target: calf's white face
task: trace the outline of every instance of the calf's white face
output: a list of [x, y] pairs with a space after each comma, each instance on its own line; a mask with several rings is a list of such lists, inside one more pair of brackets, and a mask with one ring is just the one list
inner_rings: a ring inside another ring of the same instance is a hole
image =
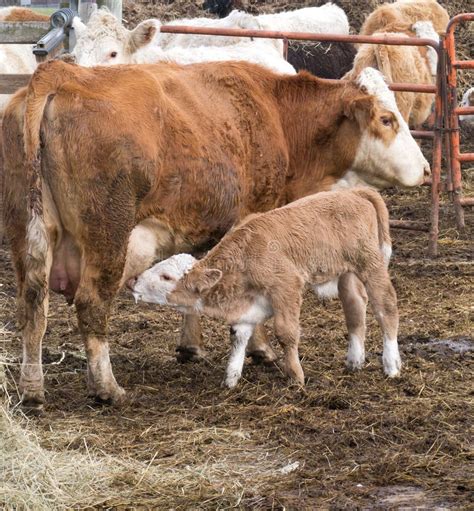
[[[367, 184], [380, 188], [396, 185], [407, 187], [417, 186], [423, 183], [425, 175], [430, 174], [429, 165], [416, 142], [411, 135], [407, 124], [402, 117], [396, 104], [394, 95], [385, 82], [382, 74], [374, 68], [365, 68], [361, 73], [358, 79], [361, 89], [376, 98], [376, 113], [370, 120], [364, 119], [363, 132], [357, 150], [355, 159], [349, 172], [355, 173]], [[335, 188], [339, 187], [337, 182]]]
[[112, 65], [133, 63], [135, 53], [139, 50], [153, 42], [155, 35], [160, 30], [160, 24], [158, 20], [146, 20], [141, 23], [132, 31], [125, 29], [113, 15], [106, 11], [99, 10], [92, 14], [88, 24], [84, 25], [78, 17], [74, 18], [73, 23], [76, 39], [76, 44], [72, 53], [75, 58], [77, 64], [87, 67], [102, 65]]
[[[462, 99], [460, 106], [463, 107], [474, 107], [474, 86], [465, 92]], [[468, 114], [466, 115], [459, 115], [459, 119], [462, 124], [466, 124], [474, 125], [474, 114]]]
[[168, 301], [168, 297], [176, 288], [178, 282], [186, 273], [190, 271], [196, 261], [194, 257], [188, 254], [178, 254], [158, 263], [138, 276], [137, 280], [131, 286], [134, 297], [136, 302], [141, 301], [163, 305], [170, 305]]

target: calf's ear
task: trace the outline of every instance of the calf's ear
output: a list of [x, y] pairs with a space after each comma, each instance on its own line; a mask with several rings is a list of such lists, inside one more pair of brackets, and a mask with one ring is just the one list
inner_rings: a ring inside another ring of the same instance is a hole
[[201, 293], [211, 288], [217, 284], [222, 277], [222, 271], [218, 269], [206, 269], [201, 271], [195, 275], [189, 275], [187, 285], [188, 288], [197, 293]]
[[154, 38], [156, 33], [160, 30], [161, 24], [158, 20], [149, 19], [142, 22], [133, 30], [129, 33], [129, 46], [131, 53], [149, 44]]

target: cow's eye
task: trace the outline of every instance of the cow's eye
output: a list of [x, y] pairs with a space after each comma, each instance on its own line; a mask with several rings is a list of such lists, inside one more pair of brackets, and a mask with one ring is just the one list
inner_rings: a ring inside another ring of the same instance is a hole
[[118, 52], [114, 51], [110, 53], [110, 57], [113, 58], [117, 57], [117, 53]]
[[383, 117], [382, 116], [381, 121], [383, 125], [388, 127], [392, 125], [392, 119], [388, 117]]
[[162, 275], [161, 276], [162, 280], [168, 281], [172, 280], [170, 276], [165, 274], [164, 274]]

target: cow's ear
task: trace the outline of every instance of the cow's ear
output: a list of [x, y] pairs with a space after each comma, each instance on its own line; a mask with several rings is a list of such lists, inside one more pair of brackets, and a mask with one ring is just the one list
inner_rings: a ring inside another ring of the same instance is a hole
[[186, 285], [190, 290], [199, 294], [212, 288], [219, 282], [222, 277], [222, 271], [218, 269], [205, 269], [194, 274], [189, 274]]
[[83, 23], [79, 17], [75, 16], [73, 19], [72, 24], [72, 29], [73, 27], [75, 33], [76, 39], [81, 37], [88, 31], [87, 26]]
[[156, 33], [160, 30], [161, 24], [158, 20], [149, 19], [142, 22], [133, 30], [130, 32], [129, 39], [129, 45], [132, 52], [137, 50], [151, 43], [154, 38]]
[[373, 117], [375, 106], [373, 96], [365, 95], [354, 98], [349, 99], [345, 101], [343, 106], [344, 110], [344, 114], [347, 118], [357, 120], [360, 125], [366, 123]]

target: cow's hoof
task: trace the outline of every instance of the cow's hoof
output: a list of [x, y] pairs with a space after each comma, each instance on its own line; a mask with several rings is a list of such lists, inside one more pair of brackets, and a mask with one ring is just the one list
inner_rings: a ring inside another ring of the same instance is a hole
[[205, 357], [205, 352], [202, 348], [195, 346], [189, 346], [191, 347], [183, 346], [178, 346], [176, 349], [176, 358], [178, 362], [182, 363], [193, 362], [197, 362], [202, 361]]
[[264, 348], [266, 349], [261, 349], [250, 352], [248, 354], [251, 358], [253, 364], [258, 365], [263, 364], [268, 365], [272, 365], [276, 361], [278, 357], [270, 346]]
[[124, 389], [117, 385], [110, 389], [106, 389], [95, 391], [89, 390], [89, 397], [92, 397], [97, 404], [104, 405], [118, 405], [122, 404], [125, 398], [126, 393]]
[[45, 399], [44, 392], [43, 390], [29, 391], [24, 390], [22, 395], [21, 404], [24, 412], [30, 415], [39, 415], [43, 410]]

